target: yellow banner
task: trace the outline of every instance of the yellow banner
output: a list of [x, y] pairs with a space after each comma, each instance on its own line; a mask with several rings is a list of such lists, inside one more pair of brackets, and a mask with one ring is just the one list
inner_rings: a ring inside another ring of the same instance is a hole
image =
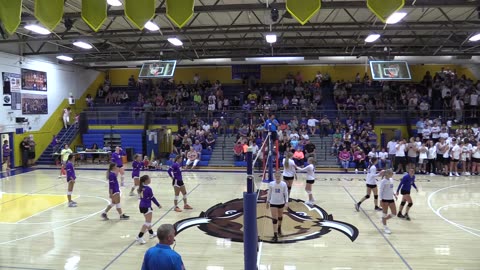
[[194, 8], [195, 0], [166, 0], [166, 14], [169, 19], [176, 25], [181, 28], [190, 20], [194, 13]]
[[49, 30], [53, 31], [58, 24], [61, 20], [63, 15], [64, 4], [64, 0], [35, 0], [35, 7], [34, 14], [37, 19]]
[[21, 20], [22, 0], [0, 0], [0, 19], [4, 27], [9, 34], [14, 34], [20, 24]]
[[145, 23], [152, 19], [155, 14], [155, 0], [125, 0], [125, 15], [135, 26], [141, 30], [143, 30]]
[[96, 33], [103, 24], [107, 18], [107, 5], [106, 0], [82, 0], [82, 10], [81, 15], [86, 24], [90, 26]]
[[367, 0], [367, 7], [384, 23], [385, 23], [389, 16], [404, 7], [405, 1], [403, 0]]
[[312, 16], [313, 16], [320, 10], [321, 6], [321, 0], [286, 0], [286, 8], [289, 13], [298, 21], [303, 25], [310, 20]]

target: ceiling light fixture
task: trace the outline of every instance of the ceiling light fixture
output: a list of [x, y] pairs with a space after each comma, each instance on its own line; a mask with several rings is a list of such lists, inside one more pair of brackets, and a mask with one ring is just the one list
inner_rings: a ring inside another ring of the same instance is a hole
[[143, 26], [150, 31], [158, 31], [160, 29], [158, 25], [150, 21], [149, 21]]
[[72, 44], [83, 49], [90, 49], [94, 47], [90, 44], [82, 41], [79, 41], [75, 42]]
[[30, 25], [25, 25], [25, 29], [32, 31], [39, 34], [46, 35], [50, 34], [51, 32], [47, 29], [41, 26], [34, 24], [28, 24]]
[[183, 44], [183, 42], [177, 38], [176, 37], [174, 38], [168, 38], [168, 40], [172, 45], [177, 46], [182, 46]]
[[407, 14], [406, 12], [396, 12], [394, 13], [388, 17], [386, 23], [389, 24], [395, 24], [397, 23], [404, 18]]
[[65, 55], [59, 55], [55, 57], [58, 59], [64, 61], [69, 61], [67, 62], [73, 61], [73, 58]]
[[480, 39], [480, 34], [477, 34], [469, 38], [469, 41], [479, 41]]
[[266, 37], [266, 41], [271, 44], [276, 42], [277, 40], [277, 35], [275, 34], [268, 34], [264, 37]]
[[122, 6], [122, 2], [118, 0], [107, 0], [107, 3], [112, 6]]
[[380, 38], [380, 34], [371, 34], [365, 38], [365, 42], [370, 43], [375, 41]]

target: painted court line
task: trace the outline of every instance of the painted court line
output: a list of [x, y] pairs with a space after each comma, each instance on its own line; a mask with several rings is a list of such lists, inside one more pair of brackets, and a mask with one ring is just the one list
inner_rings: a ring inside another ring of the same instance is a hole
[[[433, 197], [438, 193], [445, 190], [457, 187], [462, 186], [477, 184], [479, 183], [477, 181], [476, 183], [460, 184], [445, 187], [437, 190], [431, 193], [428, 198], [427, 202], [429, 207], [435, 214], [446, 222], [462, 230], [475, 236], [480, 237], [480, 234], [478, 234], [467, 229], [466, 230], [466, 226], [456, 223], [444, 217], [443, 216], [440, 212], [440, 211], [448, 205], [440, 207], [441, 208], [435, 209], [433, 208], [432, 201]], [[471, 203], [474, 204], [478, 204], [476, 203]]]
[[[63, 205], [67, 203], [69, 201], [65, 201], [57, 204], [44, 210], [38, 212], [34, 214], [20, 220], [16, 222], [17, 224], [24, 221], [29, 219], [31, 218], [39, 215], [55, 208], [61, 205]], [[78, 196], [74, 198], [76, 199], [80, 197], [81, 196]]]
[[[135, 240], [134, 240], [126, 247], [109, 262], [103, 269], [104, 270], [108, 268], [117, 260], [129, 249], [138, 242]], [[174, 209], [174, 206], [173, 206], [167, 211], [158, 219], [152, 224], [152, 227], [159, 223], [164, 217]], [[187, 193], [187, 195], [189, 195], [201, 185], [199, 184], [196, 185], [196, 186]]]
[[[407, 268], [411, 270], [413, 269], [406, 260], [395, 247], [392, 243], [384, 234], [381, 230], [366, 212], [361, 208], [360, 208], [363, 213], [369, 220], [379, 233], [385, 240], [395, 252], [403, 262]], [[346, 192], [354, 202], [354, 203], [358, 203], [357, 202], [352, 195], [344, 185], [343, 187]]]

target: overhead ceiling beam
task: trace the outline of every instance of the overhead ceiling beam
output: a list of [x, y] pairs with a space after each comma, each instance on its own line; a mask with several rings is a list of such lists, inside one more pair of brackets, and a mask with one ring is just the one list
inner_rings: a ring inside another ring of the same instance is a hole
[[[341, 32], [379, 31], [386, 34], [398, 31], [437, 31], [441, 25], [442, 31], [453, 31], [457, 32], [462, 31], [468, 32], [477, 31], [480, 26], [480, 22], [471, 22], [457, 21], [453, 22], [445, 21], [439, 21], [437, 22], [405, 23], [389, 26], [384, 30], [382, 25], [367, 25], [367, 23], [329, 23], [331, 24], [316, 23], [308, 24], [303, 26], [296, 24], [286, 24], [276, 26], [275, 31], [279, 33], [292, 32], [314, 32], [318, 33]], [[188, 32], [190, 36], [200, 35], [225, 34], [265, 33], [264, 25], [256, 24], [258, 25], [233, 25], [211, 26], [200, 26], [190, 27]], [[131, 29], [125, 30], [113, 30], [91, 35], [84, 35], [74, 32], [69, 32], [64, 35], [62, 40], [74, 40], [79, 39], [90, 40], [94, 40], [98, 39], [102, 40], [132, 38], [138, 38], [138, 31]], [[0, 44], [12, 43], [35, 42], [41, 42], [50, 41], [56, 38], [51, 36], [47, 37], [31, 34], [29, 38], [23, 39], [14, 39], [0, 40]], [[163, 30], [163, 36], [177, 35], [177, 32], [173, 30]], [[141, 37], [160, 37], [159, 33], [149, 33], [145, 32]], [[213, 32], [212, 27], [218, 28]]]
[[[478, 0], [471, 1], [459, 0], [406, 0], [405, 8], [429, 8], [448, 7], [452, 8], [457, 7], [476, 7], [480, 5], [480, 1]], [[217, 5], [207, 5], [195, 6], [195, 13], [202, 13], [240, 11], [255, 11], [267, 9], [265, 4], [257, 3], [251, 4], [239, 4]], [[325, 1], [322, 4], [322, 10], [337, 9], [363, 9], [367, 8], [365, 1], [333, 1], [329, 2]], [[108, 17], [124, 16], [124, 10], [108, 10]], [[81, 12], [74, 12], [72, 13], [65, 13], [63, 18], [81, 18]], [[272, 8], [276, 8], [280, 10], [285, 10], [285, 3], [273, 3], [268, 7]], [[22, 21], [28, 21], [37, 20], [31, 14], [22, 14]], [[161, 6], [156, 9], [156, 14], [166, 14], [166, 7]]]

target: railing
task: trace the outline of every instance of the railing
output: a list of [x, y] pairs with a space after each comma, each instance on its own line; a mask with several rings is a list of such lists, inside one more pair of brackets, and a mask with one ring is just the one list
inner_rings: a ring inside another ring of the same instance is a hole
[[[237, 118], [241, 119], [241, 123], [247, 123], [246, 119], [253, 117], [257, 119], [253, 123], [257, 123], [268, 111], [254, 111], [232, 110], [210, 113], [205, 110], [193, 110], [189, 108], [181, 112], [163, 111], [89, 111], [85, 112], [88, 120], [90, 124], [109, 125], [134, 124], [143, 125], [145, 120], [145, 113], [150, 113], [150, 124], [178, 124], [179, 118], [185, 125], [195, 115], [197, 118], [210, 123], [215, 119], [219, 120], [222, 115], [230, 125]], [[396, 110], [354, 111], [322, 110], [308, 111], [300, 110], [279, 110], [273, 112], [280, 121], [288, 121], [296, 115], [300, 122], [302, 116], [307, 118], [311, 115], [317, 118], [327, 114], [331, 122], [336, 116], [343, 120], [351, 115], [354, 118], [360, 117], [363, 121], [370, 121], [374, 123], [378, 123], [407, 124], [407, 115], [412, 122], [421, 117], [441, 117], [444, 119], [455, 119], [456, 115], [454, 111], [448, 110], [431, 110], [427, 113], [423, 113], [418, 111]], [[478, 117], [471, 117], [471, 111], [462, 112], [461, 120], [470, 123], [478, 122]]]
[[76, 129], [75, 125], [71, 125], [69, 126], [68, 126], [65, 132], [61, 138], [59, 139], [58, 140], [58, 144], [52, 149], [53, 151], [53, 153], [55, 153], [59, 150], [65, 145], [66, 141], [65, 142], [66, 138], [67, 138], [71, 136], [71, 131]]

